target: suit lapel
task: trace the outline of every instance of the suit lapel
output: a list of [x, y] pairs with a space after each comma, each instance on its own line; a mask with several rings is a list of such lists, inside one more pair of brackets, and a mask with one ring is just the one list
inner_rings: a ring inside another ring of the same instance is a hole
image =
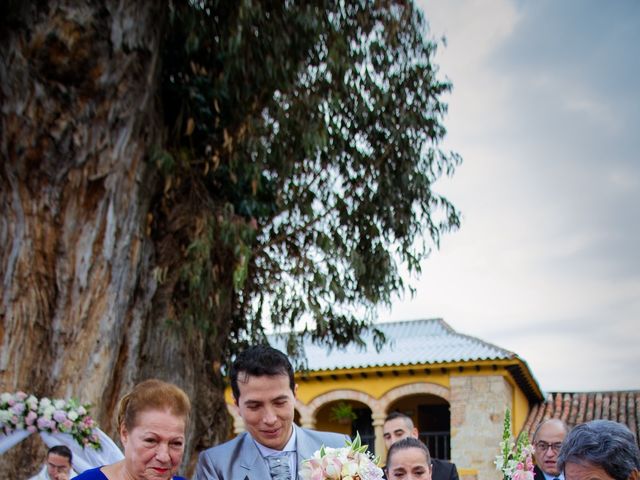
[[316, 443], [312, 441], [306, 431], [298, 426], [294, 425], [294, 427], [296, 430], [296, 447], [298, 471], [299, 473], [301, 468], [303, 461], [312, 457], [315, 452], [319, 447]]
[[[262, 480], [271, 478], [270, 474], [260, 452], [256, 446], [254, 441], [251, 436], [247, 434], [244, 440], [245, 444], [242, 449], [243, 452], [238, 460], [237, 476], [246, 480]], [[235, 474], [233, 478], [237, 478]]]

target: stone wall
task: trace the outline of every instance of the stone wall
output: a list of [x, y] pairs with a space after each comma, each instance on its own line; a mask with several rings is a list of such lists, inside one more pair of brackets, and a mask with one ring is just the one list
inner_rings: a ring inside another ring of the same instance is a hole
[[477, 470], [477, 480], [497, 480], [502, 477], [495, 468], [494, 460], [497, 453], [502, 436], [502, 432], [505, 408], [512, 408], [513, 389], [503, 376], [498, 375], [488, 376], [452, 376], [450, 386], [451, 426], [451, 444], [452, 460], [460, 469], [471, 468]]

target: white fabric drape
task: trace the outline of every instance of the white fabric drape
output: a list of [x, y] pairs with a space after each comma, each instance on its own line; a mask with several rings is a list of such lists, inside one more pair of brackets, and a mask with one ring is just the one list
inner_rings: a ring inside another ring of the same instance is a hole
[[26, 430], [17, 430], [9, 435], [6, 435], [0, 432], [0, 455], [1, 455], [26, 438], [32, 433]]
[[[40, 435], [46, 445], [50, 448], [56, 445], [66, 445], [72, 452], [73, 460], [72, 462], [73, 468], [76, 472], [81, 473], [88, 469], [114, 463], [124, 458], [123, 454], [111, 438], [99, 429], [94, 429], [102, 446], [102, 450], [96, 450], [90, 447], [82, 448], [70, 434], [64, 433], [54, 433], [40, 432]], [[15, 432], [8, 436], [4, 435], [0, 435], [0, 455], [30, 435], [30, 432], [23, 430]]]
[[40, 433], [43, 440], [49, 448], [56, 445], [65, 445], [72, 451], [73, 459], [73, 467], [75, 471], [81, 473], [88, 469], [117, 462], [125, 457], [124, 456], [112, 439], [105, 434], [100, 429], [95, 430], [102, 446], [102, 450], [96, 450], [90, 447], [82, 448], [73, 438], [70, 434], [62, 433], [58, 433], [52, 434], [44, 432]]

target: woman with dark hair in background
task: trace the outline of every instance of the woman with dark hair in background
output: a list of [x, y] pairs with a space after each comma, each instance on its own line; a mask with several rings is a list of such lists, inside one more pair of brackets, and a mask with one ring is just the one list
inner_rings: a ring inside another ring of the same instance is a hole
[[418, 439], [411, 437], [406, 437], [392, 444], [387, 454], [386, 477], [389, 480], [431, 480], [431, 458], [427, 447]]

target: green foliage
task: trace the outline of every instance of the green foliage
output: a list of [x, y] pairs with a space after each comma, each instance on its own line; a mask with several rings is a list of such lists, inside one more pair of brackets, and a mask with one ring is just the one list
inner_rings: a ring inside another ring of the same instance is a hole
[[346, 421], [350, 422], [357, 419], [357, 414], [353, 411], [353, 407], [349, 404], [345, 402], [340, 402], [334, 406], [330, 410], [330, 420], [340, 422]]
[[[233, 292], [231, 339], [253, 341], [263, 338], [266, 319], [279, 329], [305, 326], [303, 333], [319, 344], [341, 347], [352, 341], [363, 343], [360, 334], [371, 325], [377, 304], [388, 304], [392, 296], [406, 288], [397, 268], [404, 262], [410, 272], [420, 272], [420, 262], [439, 241], [442, 233], [459, 226], [458, 212], [447, 200], [433, 191], [433, 184], [442, 174], [452, 174], [460, 158], [437, 147], [445, 132], [441, 122], [447, 108], [440, 98], [452, 87], [439, 79], [432, 61], [436, 45], [426, 37], [427, 25], [411, 2], [375, 1], [262, 2], [257, 0], [227, 1], [171, 2], [164, 52], [162, 98], [169, 140], [166, 149], [170, 155], [158, 157], [163, 169], [176, 178], [165, 189], [165, 196], [177, 204], [195, 188], [213, 219], [208, 236], [191, 237], [183, 280], [190, 295], [222, 287], [203, 271], [215, 269], [216, 258], [233, 256], [231, 275], [221, 275]], [[289, 338], [290, 353], [299, 350], [302, 337]], [[234, 346], [229, 341], [222, 349], [232, 355]], [[376, 331], [376, 340], [380, 346], [383, 336]]]

